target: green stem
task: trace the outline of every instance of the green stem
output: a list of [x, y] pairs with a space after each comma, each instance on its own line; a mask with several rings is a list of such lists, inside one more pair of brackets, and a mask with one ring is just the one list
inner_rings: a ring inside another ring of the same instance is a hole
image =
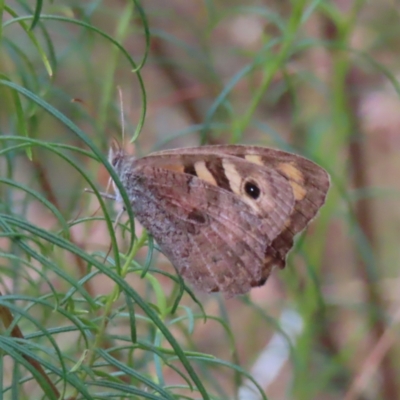
[[264, 67], [265, 69], [262, 81], [258, 89], [253, 96], [249, 107], [242, 118], [234, 124], [233, 128], [234, 134], [234, 141], [237, 141], [245, 130], [249, 125], [253, 116], [267, 89], [271, 83], [277, 71], [284, 65], [292, 47], [293, 42], [295, 41], [298, 30], [302, 22], [302, 18], [306, 2], [305, 0], [295, 2], [293, 10], [287, 26], [281, 47], [279, 53], [273, 56], [268, 58]]

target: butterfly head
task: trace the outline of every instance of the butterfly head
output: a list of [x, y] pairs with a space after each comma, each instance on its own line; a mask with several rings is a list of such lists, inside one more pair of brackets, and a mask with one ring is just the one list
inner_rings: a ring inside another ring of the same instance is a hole
[[108, 160], [110, 164], [111, 164], [118, 175], [120, 174], [122, 165], [122, 161], [126, 155], [125, 151], [117, 141], [113, 141], [111, 144], [108, 155]]
[[[126, 151], [122, 147], [115, 139], [111, 144], [108, 155], [108, 160], [121, 180], [123, 181], [124, 170], [124, 166], [127, 164], [123, 162], [127, 157]], [[119, 191], [114, 182], [110, 177], [115, 193], [117, 201], [122, 201]]]

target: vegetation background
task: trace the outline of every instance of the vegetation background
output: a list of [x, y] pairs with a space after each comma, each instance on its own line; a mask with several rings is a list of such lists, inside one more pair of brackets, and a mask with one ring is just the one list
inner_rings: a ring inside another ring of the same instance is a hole
[[[399, 290], [400, 223], [399, 188], [400, 112], [398, 73], [400, 66], [400, 10], [398, 1], [328, 0], [110, 1], [0, 1], [0, 254], [1, 282], [0, 315], [3, 325], [0, 337], [0, 392], [3, 399], [231, 399], [400, 399]], [[155, 149], [212, 143], [249, 143], [275, 147], [306, 155], [325, 167], [332, 175], [332, 187], [326, 205], [292, 251], [286, 270], [276, 271], [266, 285], [242, 297], [226, 300], [219, 296], [184, 291], [170, 263], [157, 250], [139, 226], [133, 226], [132, 212], [114, 232], [115, 205], [83, 189], [106, 190], [110, 167], [105, 159], [111, 138], [122, 136], [118, 88], [122, 91], [125, 141], [135, 140], [130, 150], [140, 157]]]

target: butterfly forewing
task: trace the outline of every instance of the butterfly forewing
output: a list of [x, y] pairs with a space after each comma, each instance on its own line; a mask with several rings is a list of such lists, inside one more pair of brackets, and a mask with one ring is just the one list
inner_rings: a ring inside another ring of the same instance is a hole
[[[295, 235], [303, 230], [315, 216], [320, 208], [324, 203], [330, 184], [329, 176], [325, 170], [311, 161], [303, 157], [286, 152], [269, 148], [256, 146], [229, 145], [231, 146], [205, 146], [197, 148], [187, 149], [187, 152], [206, 155], [211, 152], [220, 155], [225, 154], [237, 156], [257, 165], [270, 167], [282, 175], [291, 185], [295, 199], [295, 203], [292, 212], [280, 234], [275, 239], [266, 249], [266, 268], [268, 272], [272, 265], [276, 265], [282, 268], [285, 266], [286, 258], [288, 251], [292, 248]], [[152, 154], [176, 154], [180, 149], [174, 149]]]
[[155, 238], [162, 250], [181, 274], [197, 288], [206, 291], [220, 291], [230, 296], [247, 292], [250, 288], [264, 283], [274, 265], [284, 266], [286, 255], [293, 243], [293, 236], [302, 230], [315, 215], [323, 203], [329, 186], [329, 177], [323, 169], [310, 161], [295, 155], [266, 148], [250, 146], [207, 146], [203, 147], [162, 151], [137, 160], [131, 157], [119, 155], [117, 171], [127, 191], [137, 218]]

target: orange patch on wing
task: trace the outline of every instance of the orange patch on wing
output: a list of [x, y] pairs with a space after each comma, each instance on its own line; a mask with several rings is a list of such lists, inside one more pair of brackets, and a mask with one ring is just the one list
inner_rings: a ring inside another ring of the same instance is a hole
[[303, 183], [304, 181], [304, 177], [301, 171], [292, 163], [280, 163], [277, 168], [286, 175], [289, 179], [294, 181], [298, 183]]
[[261, 166], [264, 166], [264, 164], [262, 160], [262, 157], [258, 155], [254, 154], [247, 154], [249, 155], [245, 155], [245, 159], [248, 161]]
[[176, 172], [184, 173], [184, 165], [182, 164], [165, 164], [167, 165], [163, 165], [162, 168]]
[[289, 228], [291, 225], [291, 219], [289, 216], [289, 218], [285, 220], [284, 227], [285, 228]]
[[242, 181], [243, 181], [242, 177], [237, 170], [234, 164], [229, 161], [223, 158], [222, 163], [224, 171], [224, 172], [229, 182], [230, 187], [233, 192], [238, 195], [242, 195], [241, 190]]
[[304, 182], [304, 177], [301, 171], [292, 163], [280, 163], [277, 167], [280, 171], [286, 175], [289, 180], [289, 182], [292, 187], [294, 196], [296, 201], [300, 201], [305, 198], [307, 191], [303, 184]]
[[216, 180], [210, 171], [207, 167], [204, 161], [199, 161], [194, 164], [194, 168], [196, 172], [198, 178], [211, 184], [215, 186], [217, 186], [217, 182]]
[[298, 183], [290, 180], [289, 182], [292, 187], [294, 196], [296, 201], [299, 201], [304, 199], [306, 195], [307, 191], [305, 188], [305, 187]]

